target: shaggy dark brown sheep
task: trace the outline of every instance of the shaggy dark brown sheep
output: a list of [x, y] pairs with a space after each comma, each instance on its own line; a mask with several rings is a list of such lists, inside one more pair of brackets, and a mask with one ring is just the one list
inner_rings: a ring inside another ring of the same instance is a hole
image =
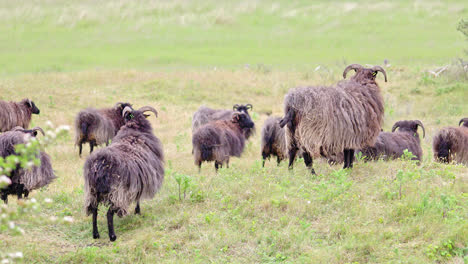
[[[202, 106], [194, 113], [192, 121], [192, 132], [194, 133], [199, 127], [212, 121], [221, 120], [230, 120], [234, 112], [243, 112], [250, 117], [248, 111], [253, 108], [251, 104], [242, 105], [236, 104], [233, 106], [233, 110], [215, 109], [207, 108], [209, 107]], [[246, 138], [247, 139], [255, 133], [255, 127], [244, 129], [244, 133]]]
[[245, 145], [246, 138], [243, 132], [246, 129], [254, 127], [254, 123], [246, 113], [236, 112], [231, 115], [231, 120], [222, 120], [214, 121], [202, 126], [193, 134], [192, 141], [195, 164], [201, 169], [201, 165], [203, 161], [215, 161], [215, 166], [216, 172], [225, 162], [228, 168], [229, 166], [229, 158], [232, 156], [240, 157]]
[[97, 222], [98, 207], [100, 203], [109, 206], [107, 217], [110, 241], [115, 241], [116, 237], [113, 225], [113, 217], [116, 212], [120, 218], [128, 213], [128, 208], [132, 202], [136, 202], [135, 214], [140, 214], [139, 200], [144, 199], [151, 199], [159, 190], [164, 180], [164, 163], [163, 148], [159, 139], [153, 135], [152, 127], [143, 112], [152, 111], [157, 117], [157, 111], [153, 108], [148, 106], [135, 110], [128, 106], [121, 113], [125, 119], [125, 124], [118, 132], [109, 146], [99, 150], [89, 156], [84, 166], [85, 194], [85, 207], [88, 215], [93, 214], [93, 238], [99, 238]]
[[379, 86], [375, 80], [377, 73], [382, 72], [387, 82], [385, 71], [379, 65], [372, 68], [365, 68], [357, 64], [351, 64], [343, 71], [344, 79], [348, 71], [353, 70], [357, 73], [349, 80], [340, 82], [335, 86], [325, 87], [327, 86], [302, 87], [291, 90], [285, 97], [284, 109], [285, 115], [280, 124], [281, 128], [286, 126], [286, 137], [289, 155], [289, 164], [291, 168], [298, 150], [303, 149], [304, 161], [314, 175], [315, 172], [312, 166], [313, 162], [311, 154], [319, 152], [321, 147], [325, 153], [344, 153], [344, 168], [352, 168], [355, 149], [360, 149], [375, 143], [383, 122], [384, 105]]
[[[419, 125], [423, 131], [423, 139], [425, 135], [425, 130], [421, 121], [417, 120], [403, 120], [395, 123], [392, 129], [392, 132], [380, 132], [374, 145], [369, 147], [364, 147], [361, 151], [366, 160], [378, 160], [379, 158], [390, 159], [395, 159], [400, 158], [403, 154], [405, 149], [409, 151], [415, 156], [413, 160], [421, 161], [423, 155], [418, 132], [417, 131]], [[395, 131], [398, 127], [398, 131]]]
[[100, 109], [88, 108], [79, 112], [75, 120], [75, 145], [79, 147], [79, 155], [81, 158], [82, 150], [82, 145], [85, 143], [89, 143], [90, 147], [90, 153], [92, 153], [95, 146], [98, 146], [102, 144], [108, 145], [110, 140], [116, 135], [119, 130], [124, 124], [124, 119], [122, 116], [122, 112], [125, 107], [131, 107], [131, 104], [127, 103], [122, 103], [118, 102], [113, 108], [106, 108]]
[[[16, 169], [11, 172], [10, 178], [12, 183], [6, 188], [0, 190], [2, 200], [6, 203], [8, 202], [8, 195], [17, 195], [18, 199], [21, 199], [24, 194], [24, 197], [28, 197], [29, 193], [33, 190], [41, 188], [51, 183], [56, 178], [51, 163], [50, 157], [44, 152], [42, 151], [37, 154], [37, 158], [41, 161], [39, 166], [34, 165], [30, 168], [22, 168], [18, 166]], [[13, 130], [6, 132], [0, 135], [0, 156], [4, 158], [11, 155], [18, 155], [15, 151], [15, 146], [19, 144], [26, 144], [30, 137], [35, 137], [38, 130], [44, 135], [44, 131], [39, 127], [36, 127], [30, 130], [27, 130], [21, 127], [15, 127]]]
[[436, 161], [448, 163], [454, 162], [463, 164], [468, 165], [468, 118], [462, 118], [459, 123], [460, 127], [446, 127], [442, 129], [434, 136], [433, 141], [433, 147], [434, 157]]
[[28, 128], [31, 120], [32, 114], [39, 114], [40, 110], [38, 109], [34, 102], [29, 99], [24, 99], [20, 102], [10, 102], [0, 101], [0, 132], [4, 132], [8, 131], [17, 126], [22, 127], [26, 129]]

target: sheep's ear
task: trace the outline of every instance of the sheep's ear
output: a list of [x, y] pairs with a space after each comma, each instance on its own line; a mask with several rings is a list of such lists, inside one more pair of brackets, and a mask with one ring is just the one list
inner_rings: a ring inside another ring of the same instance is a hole
[[147, 118], [151, 115], [148, 114], [143, 114], [145, 118]]

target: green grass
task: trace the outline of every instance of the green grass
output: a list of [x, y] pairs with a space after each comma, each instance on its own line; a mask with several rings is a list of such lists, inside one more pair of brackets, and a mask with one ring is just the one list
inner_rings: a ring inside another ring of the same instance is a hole
[[[37, 216], [28, 216], [17, 223], [27, 232], [23, 236], [1, 231], [0, 236], [0, 252], [23, 251], [26, 263], [155, 263], [274, 263], [463, 263], [468, 261], [468, 169], [460, 165], [444, 165], [433, 162], [431, 146], [433, 136], [440, 127], [457, 124], [459, 119], [468, 115], [468, 85], [466, 74], [452, 61], [462, 55], [466, 44], [462, 35], [455, 30], [457, 22], [468, 14], [468, 6], [463, 1], [443, 2], [396, 1], [379, 3], [367, 1], [348, 2], [294, 1], [265, 2], [179, 1], [172, 2], [94, 1], [23, 1], [19, 3], [0, 1], [0, 100], [34, 99], [42, 114], [33, 117], [33, 126], [44, 126], [47, 119], [59, 124], [72, 125], [76, 113], [87, 106], [104, 107], [119, 101], [130, 101], [136, 106], [152, 105], [160, 112], [159, 119], [150, 118], [155, 134], [163, 141], [167, 169], [162, 190], [153, 199], [142, 203], [142, 216], [131, 215], [115, 221], [117, 241], [112, 244], [107, 238], [105, 209], [101, 208], [98, 221], [101, 239], [92, 239], [91, 218], [84, 214], [82, 168], [87, 154], [81, 160], [72, 142], [73, 134], [48, 147], [58, 179], [46, 189], [34, 192], [30, 195], [40, 201], [49, 197], [54, 203], [43, 205]], [[294, 85], [331, 84], [339, 80], [345, 63], [382, 64], [385, 58], [393, 65], [386, 68], [389, 82], [378, 76], [385, 102], [385, 130], [389, 131], [395, 121], [406, 119], [420, 119], [426, 127], [426, 138], [422, 140], [424, 155], [421, 166], [405, 161], [357, 163], [352, 171], [342, 171], [340, 165], [330, 166], [320, 158], [314, 160], [318, 176], [310, 176], [300, 159], [290, 173], [284, 163], [278, 168], [272, 160], [262, 169], [260, 158], [260, 129], [269, 112], [281, 116], [283, 96]], [[218, 108], [230, 108], [234, 103], [254, 104], [252, 116], [258, 128], [257, 133], [248, 143], [242, 158], [232, 160], [231, 169], [222, 169], [215, 175], [213, 163], [205, 165], [199, 175], [191, 157], [191, 115], [202, 104]], [[190, 179], [185, 199], [179, 200], [177, 179]], [[435, 78], [426, 71], [448, 63], [452, 65], [442, 77]], [[51, 217], [73, 216], [73, 223], [51, 222]], [[16, 209], [16, 200], [12, 197], [8, 206]]]

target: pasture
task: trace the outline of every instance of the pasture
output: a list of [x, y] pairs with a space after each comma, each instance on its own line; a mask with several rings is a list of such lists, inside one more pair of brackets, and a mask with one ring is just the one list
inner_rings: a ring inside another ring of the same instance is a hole
[[[468, 263], [468, 169], [461, 165], [434, 163], [432, 155], [432, 136], [443, 126], [456, 126], [461, 118], [468, 117], [468, 77], [457, 58], [467, 58], [468, 41], [456, 29], [459, 20], [468, 18], [468, 4], [464, 1], [352, 1], [178, 1], [74, 1], [62, 0], [18, 2], [1, 0], [0, 9], [0, 99], [18, 101], [26, 97], [32, 98], [42, 113], [33, 117], [31, 126], [44, 126], [49, 119], [56, 125], [73, 125], [75, 114], [85, 107], [107, 107], [119, 102], [131, 102], [136, 108], [149, 104], [159, 110], [159, 118], [149, 117], [156, 135], [163, 142], [166, 161], [166, 174], [162, 189], [153, 200], [141, 202], [142, 216], [131, 215], [114, 220], [118, 241], [108, 242], [104, 208], [98, 219], [101, 239], [92, 239], [91, 217], [86, 216], [83, 207], [83, 165], [89, 150], [85, 145], [83, 158], [78, 158], [78, 149], [73, 145], [74, 131], [46, 149], [58, 177], [50, 186], [29, 195], [41, 202], [40, 211], [17, 222], [25, 231], [24, 236], [0, 229], [0, 253], [22, 251], [25, 263], [271, 263], [425, 263], [429, 262]], [[260, 142], [261, 126], [269, 114], [283, 115], [283, 98], [290, 88], [301, 85], [332, 84], [342, 79], [342, 70], [349, 63], [384, 65], [385, 58], [390, 65], [386, 67], [388, 82], [384, 82], [382, 76], [377, 77], [385, 102], [384, 130], [388, 132], [397, 120], [420, 119], [426, 128], [426, 138], [422, 139], [424, 157], [420, 166], [406, 160], [368, 162], [358, 161], [352, 170], [341, 170], [342, 165], [329, 166], [324, 159], [313, 160], [317, 176], [310, 175], [301, 159], [289, 172], [286, 162], [277, 167], [273, 159], [261, 167]], [[231, 159], [231, 167], [215, 173], [213, 164], [203, 164], [201, 174], [193, 163], [191, 139], [191, 120], [193, 112], [201, 105], [229, 109], [236, 103], [253, 103], [252, 116], [258, 131], [248, 142], [243, 157]], [[449, 64], [445, 72], [436, 77], [427, 72]], [[179, 196], [178, 180], [187, 180], [186, 193]], [[54, 222], [49, 218], [71, 216], [72, 223]], [[13, 196], [8, 206], [14, 208], [18, 205]], [[48, 197], [53, 203], [42, 203]]]

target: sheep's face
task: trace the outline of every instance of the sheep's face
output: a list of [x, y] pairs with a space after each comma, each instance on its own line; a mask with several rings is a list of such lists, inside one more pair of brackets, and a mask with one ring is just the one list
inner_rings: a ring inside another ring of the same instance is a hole
[[133, 108], [131, 107], [133, 106], [129, 103], [117, 103], [115, 107], [116, 107], [117, 111], [119, 111], [120, 116], [121, 115], [123, 114], [123, 110], [127, 107]]
[[234, 123], [238, 123], [241, 128], [252, 128], [254, 127], [254, 123], [247, 114], [239, 112], [235, 113], [234, 113], [232, 117], [232, 122]]
[[238, 112], [242, 112], [250, 116], [248, 112], [248, 110], [252, 109], [253, 108], [251, 104], [241, 105], [236, 104], [236, 105], [233, 106], [233, 110]]
[[40, 111], [33, 101], [29, 100], [25, 100], [25, 105], [29, 108], [30, 108], [32, 114], [39, 114], [40, 112]]

